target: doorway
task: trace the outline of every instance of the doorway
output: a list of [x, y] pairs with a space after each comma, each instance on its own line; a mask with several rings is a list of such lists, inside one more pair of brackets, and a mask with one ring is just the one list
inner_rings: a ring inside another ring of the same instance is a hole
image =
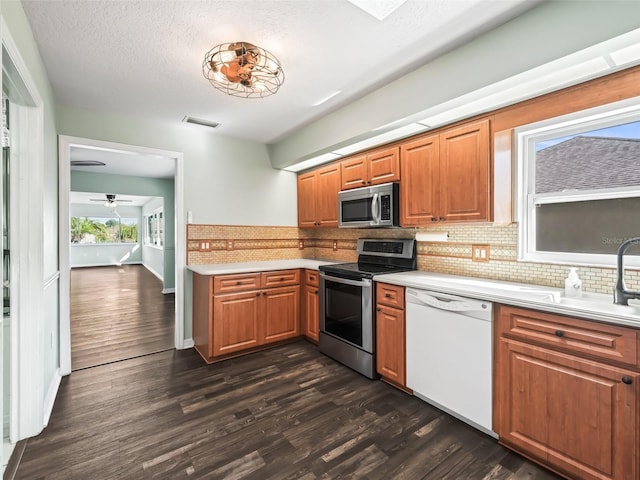
[[[59, 196], [60, 214], [59, 219], [60, 245], [60, 368], [63, 376], [72, 372], [71, 355], [71, 278], [70, 243], [69, 239], [70, 225], [71, 162], [74, 149], [81, 149], [107, 155], [124, 155], [130, 167], [140, 169], [143, 157], [153, 157], [157, 159], [172, 160], [174, 169], [173, 184], [172, 212], [166, 211], [164, 220], [167, 227], [167, 244], [165, 248], [165, 256], [168, 251], [172, 259], [165, 263], [164, 278], [166, 288], [168, 276], [173, 280], [173, 287], [160, 289], [165, 293], [175, 293], [173, 332], [173, 347], [180, 349], [192, 347], [192, 343], [184, 340], [184, 277], [186, 244], [185, 227], [183, 218], [182, 153], [75, 137], [59, 136]], [[132, 193], [122, 181], [111, 194], [123, 194]], [[125, 174], [121, 172], [104, 172], [104, 177]]]

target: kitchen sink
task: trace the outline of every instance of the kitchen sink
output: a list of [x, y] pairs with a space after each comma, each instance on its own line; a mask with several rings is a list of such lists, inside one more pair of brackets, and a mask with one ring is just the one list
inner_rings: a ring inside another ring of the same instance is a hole
[[628, 305], [622, 305], [614, 304], [611, 295], [598, 294], [592, 293], [584, 293], [581, 297], [575, 298], [573, 297], [559, 296], [554, 299], [554, 303], [570, 307], [581, 310], [594, 311], [604, 311], [611, 314], [628, 316], [633, 315], [640, 317], [640, 301], [636, 300], [630, 300]]

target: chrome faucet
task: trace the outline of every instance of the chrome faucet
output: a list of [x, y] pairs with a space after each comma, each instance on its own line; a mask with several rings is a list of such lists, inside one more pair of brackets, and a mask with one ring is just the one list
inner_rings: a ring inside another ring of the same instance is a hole
[[617, 254], [617, 281], [614, 290], [614, 303], [621, 305], [628, 305], [628, 299], [640, 299], [640, 291], [633, 291], [627, 290], [624, 281], [623, 257], [626, 250], [633, 245], [640, 244], [640, 237], [631, 238], [622, 243], [619, 248]]

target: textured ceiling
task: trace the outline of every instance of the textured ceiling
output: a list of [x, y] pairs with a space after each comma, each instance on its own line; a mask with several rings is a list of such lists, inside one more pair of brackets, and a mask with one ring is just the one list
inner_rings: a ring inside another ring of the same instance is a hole
[[[178, 123], [187, 115], [222, 123], [216, 131], [224, 135], [272, 143], [316, 119], [405, 74], [450, 49], [538, 4], [538, 0], [408, 0], [381, 22], [346, 0], [153, 0], [61, 0], [22, 0], [58, 102], [62, 104], [97, 111]], [[246, 99], [227, 96], [211, 87], [202, 74], [202, 61], [206, 52], [217, 44], [245, 40], [267, 49], [281, 60], [285, 74], [284, 84], [276, 95], [261, 99]], [[340, 94], [320, 106], [312, 106], [338, 89]]]

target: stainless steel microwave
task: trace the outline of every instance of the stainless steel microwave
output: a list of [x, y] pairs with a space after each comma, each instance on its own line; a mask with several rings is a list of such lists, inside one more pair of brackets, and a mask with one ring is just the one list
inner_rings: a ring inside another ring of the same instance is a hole
[[340, 191], [338, 195], [339, 205], [339, 227], [363, 228], [380, 227], [399, 227], [399, 183], [387, 183], [385, 184]]

